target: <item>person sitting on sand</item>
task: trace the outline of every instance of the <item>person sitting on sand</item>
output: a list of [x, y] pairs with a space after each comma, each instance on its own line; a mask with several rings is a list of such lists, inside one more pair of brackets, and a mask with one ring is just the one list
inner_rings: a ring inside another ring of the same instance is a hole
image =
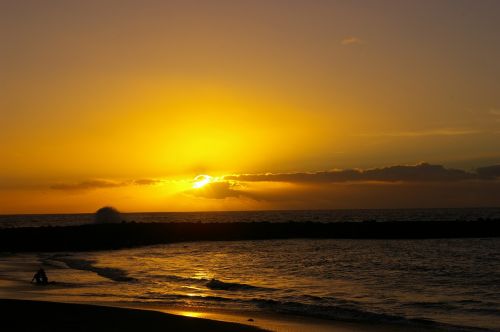
[[42, 268], [40, 268], [35, 274], [32, 279], [31, 281], [32, 283], [35, 279], [36, 284], [40, 285], [44, 285], [48, 284], [48, 278], [44, 269]]

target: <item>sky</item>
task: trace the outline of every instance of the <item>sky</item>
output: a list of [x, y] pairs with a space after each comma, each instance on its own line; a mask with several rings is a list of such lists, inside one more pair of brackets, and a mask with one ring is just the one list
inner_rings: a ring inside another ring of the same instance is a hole
[[500, 206], [500, 157], [500, 1], [490, 0], [269, 1], [129, 1], [32, 1], [0, 0], [0, 214], [91, 212], [110, 204], [122, 211], [173, 211]]

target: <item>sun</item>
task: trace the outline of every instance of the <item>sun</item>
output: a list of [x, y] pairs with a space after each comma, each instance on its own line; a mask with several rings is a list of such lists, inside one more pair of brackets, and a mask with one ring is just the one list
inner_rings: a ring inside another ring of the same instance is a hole
[[212, 177], [208, 175], [199, 175], [194, 178], [194, 182], [192, 186], [194, 189], [200, 188], [206, 185], [212, 181]]

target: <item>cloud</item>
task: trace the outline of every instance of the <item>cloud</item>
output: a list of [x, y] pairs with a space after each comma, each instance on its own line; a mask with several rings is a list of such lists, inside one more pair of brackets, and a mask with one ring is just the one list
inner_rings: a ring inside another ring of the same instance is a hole
[[500, 116], [500, 109], [490, 109], [489, 112], [491, 115], [496, 116]]
[[223, 199], [232, 197], [249, 196], [244, 192], [237, 189], [238, 185], [232, 182], [222, 181], [217, 182], [212, 182], [207, 184], [200, 188], [193, 189], [187, 192], [189, 194], [193, 196], [214, 199]]
[[226, 176], [225, 180], [244, 184], [243, 192], [249, 191], [251, 195], [242, 194], [252, 199], [260, 206], [276, 209], [316, 209], [393, 208], [412, 208], [496, 206], [500, 199], [500, 165], [496, 165], [479, 168], [475, 171], [468, 171], [446, 168], [440, 165], [423, 163], [415, 165], [401, 165], [362, 170], [351, 169], [316, 172], [249, 174]]
[[[201, 187], [176, 193], [188, 199], [189, 204], [194, 204], [190, 199], [196, 198], [208, 200], [204, 204], [236, 204], [237, 207], [247, 209], [298, 209], [379, 208], [427, 207], [496, 206], [500, 200], [500, 164], [478, 168], [474, 171], [447, 168], [441, 165], [434, 165], [426, 163], [413, 165], [399, 165], [368, 169], [343, 169], [315, 172], [275, 173], [230, 175], [217, 178]], [[100, 179], [53, 185], [51, 189], [74, 193], [109, 188], [132, 187], [153, 185], [167, 180], [148, 178], [140, 178], [135, 180], [122, 180]], [[185, 185], [193, 184], [186, 181]]]
[[363, 134], [359, 136], [376, 137], [418, 137], [441, 136], [458, 136], [476, 134], [481, 133], [481, 131], [472, 129], [447, 128], [446, 128], [442, 128], [438, 129], [427, 130], [415, 131], [391, 132], [382, 133], [368, 134]]
[[127, 185], [125, 182], [117, 182], [106, 180], [90, 180], [84, 181], [78, 183], [64, 184], [55, 184], [49, 188], [57, 190], [76, 191], [89, 190], [107, 188], [112, 188], [121, 187]]
[[347, 46], [348, 45], [360, 45], [365, 43], [364, 40], [361, 39], [357, 37], [351, 36], [352, 37], [348, 37], [344, 38], [341, 42], [341, 45]]
[[496, 122], [500, 122], [500, 109], [496, 108], [493, 108], [489, 110], [489, 113], [494, 120]]
[[138, 179], [133, 181], [133, 184], [138, 185], [154, 185], [162, 182], [160, 181], [162, 180], [154, 179]]
[[265, 190], [254, 192], [255, 200], [259, 206], [265, 206], [275, 209], [349, 209], [372, 208], [425, 208], [498, 206], [500, 199], [500, 181], [487, 181], [474, 180], [470, 181], [417, 183], [413, 182], [398, 183], [376, 182], [338, 183], [334, 185], [316, 184], [296, 184], [277, 191], [269, 192]]
[[144, 179], [131, 180], [127, 181], [117, 181], [102, 179], [91, 180], [87, 180], [75, 183], [62, 183], [51, 185], [50, 188], [55, 190], [70, 191], [83, 191], [99, 189], [112, 188], [123, 187], [133, 185], [143, 186], [154, 185], [161, 182], [161, 180], [144, 178]]
[[328, 183], [351, 182], [451, 182], [498, 177], [498, 169], [500, 166], [491, 166], [487, 168], [478, 169], [478, 172], [471, 172], [455, 169], [450, 169], [446, 168], [441, 165], [433, 165], [425, 163], [414, 165], [403, 165], [393, 166], [363, 170], [355, 169], [336, 170], [319, 172], [278, 173], [252, 174], [233, 175], [224, 177], [225, 180], [248, 182], [278, 182], [301, 183]]
[[479, 174], [477, 175], [488, 178], [500, 178], [500, 165], [492, 165], [494, 166], [490, 166], [479, 168], [475, 171]]

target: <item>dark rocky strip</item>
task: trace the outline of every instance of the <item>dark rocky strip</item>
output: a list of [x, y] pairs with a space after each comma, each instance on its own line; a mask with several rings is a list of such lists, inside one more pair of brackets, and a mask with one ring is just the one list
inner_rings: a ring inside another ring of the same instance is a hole
[[99, 224], [59, 227], [33, 227], [0, 229], [0, 252], [53, 251], [77, 251], [104, 250], [167, 243], [192, 241], [254, 240], [304, 238], [395, 239], [459, 238], [500, 237], [500, 220], [478, 220], [474, 221], [390, 222], [350, 222], [328, 223], [300, 222], [278, 223], [259, 222], [251, 223], [240, 222], [236, 223], [143, 223]]

